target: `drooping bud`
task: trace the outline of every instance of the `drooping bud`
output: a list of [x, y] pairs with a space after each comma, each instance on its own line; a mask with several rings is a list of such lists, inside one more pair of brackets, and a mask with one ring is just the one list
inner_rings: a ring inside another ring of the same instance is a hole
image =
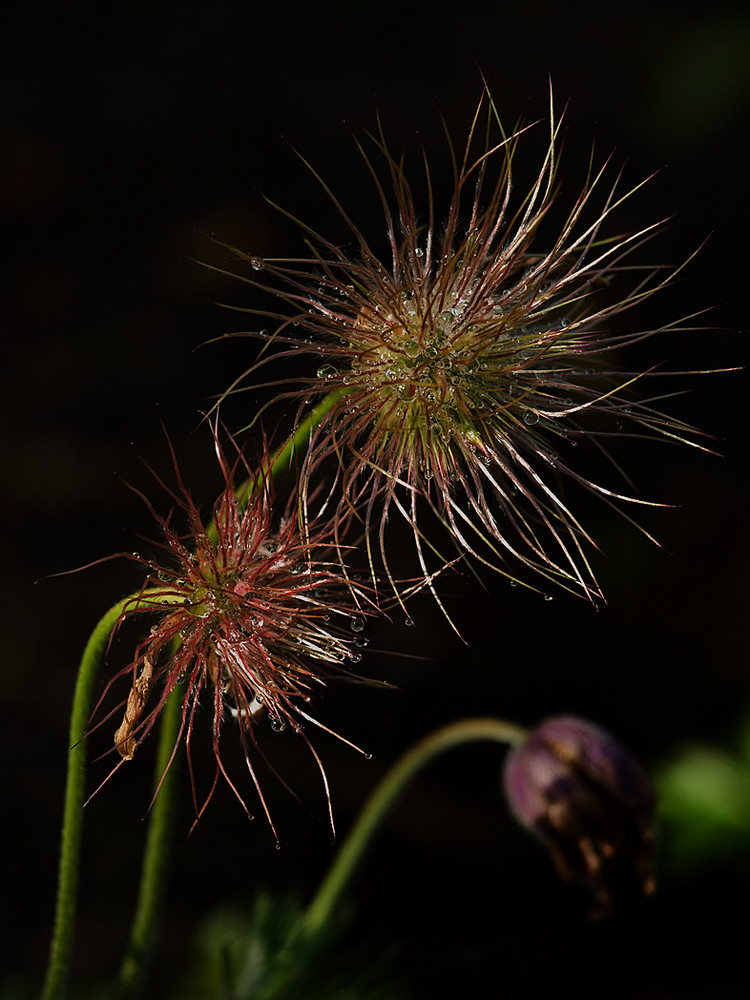
[[592, 916], [601, 917], [610, 913], [614, 888], [633, 877], [647, 896], [656, 889], [653, 874], [653, 823], [654, 797], [651, 783], [643, 768], [609, 733], [587, 721], [565, 716], [547, 719], [531, 731], [527, 739], [509, 752], [504, 769], [504, 784], [511, 810], [521, 823], [545, 841], [561, 879], [581, 883], [595, 895]]

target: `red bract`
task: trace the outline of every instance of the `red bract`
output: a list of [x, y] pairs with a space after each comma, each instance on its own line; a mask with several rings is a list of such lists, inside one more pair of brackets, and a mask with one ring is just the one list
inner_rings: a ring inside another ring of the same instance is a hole
[[[305, 731], [306, 722], [331, 732], [310, 714], [313, 696], [329, 675], [362, 658], [364, 615], [374, 610], [363, 588], [353, 582], [343, 564], [340, 540], [333, 544], [330, 525], [308, 519], [301, 526], [293, 497], [282, 517], [275, 517], [271, 461], [267, 453], [254, 473], [240, 461], [232, 468], [218, 451], [226, 485], [213, 509], [213, 520], [207, 526], [178, 475], [179, 492], [168, 491], [178, 506], [167, 518], [159, 517], [146, 501], [164, 531], [165, 562], [133, 557], [149, 570], [141, 592], [126, 607], [121, 620], [147, 615], [155, 620], [148, 638], [139, 646], [132, 663], [118, 676], [131, 676], [132, 686], [114, 742], [122, 758], [129, 759], [151, 730], [168, 697], [181, 685], [182, 708], [181, 736], [187, 745], [188, 761], [199, 701], [211, 704], [213, 750], [216, 762], [216, 780], [221, 773], [244, 806], [244, 797], [223, 766], [220, 740], [229, 733], [238, 737], [264, 810], [268, 813], [253, 763], [257, 730], [266, 726], [273, 730], [294, 729], [314, 755], [328, 792], [324, 769]], [[250, 478], [238, 492], [232, 482], [238, 470]], [[179, 533], [174, 523], [181, 518], [187, 521], [187, 533]], [[199, 817], [212, 793], [203, 804], [195, 809]]]
[[[386, 165], [387, 183], [361, 150], [386, 217], [391, 260], [382, 263], [337, 198], [321, 183], [352, 232], [356, 252], [345, 251], [300, 222], [315, 255], [311, 260], [284, 262], [239, 254], [252, 268], [242, 280], [270, 292], [292, 306], [292, 314], [247, 309], [283, 322], [275, 333], [249, 334], [273, 341], [280, 359], [307, 353], [316, 359], [317, 375], [299, 381], [287, 395], [302, 400], [333, 392], [327, 417], [314, 434], [306, 473], [311, 482], [322, 458], [334, 455], [341, 471], [341, 515], [353, 506], [363, 511], [369, 548], [388, 566], [384, 525], [394, 510], [408, 521], [426, 578], [440, 542], [424, 536], [422, 514], [428, 507], [450, 534], [457, 550], [515, 580], [524, 567], [547, 580], [595, 599], [599, 592], [585, 549], [594, 543], [562, 494], [561, 483], [566, 477], [612, 503], [642, 501], [592, 481], [576, 469], [572, 447], [585, 439], [602, 451], [602, 439], [626, 435], [684, 440], [689, 428], [655, 410], [652, 400], [633, 401], [629, 389], [640, 376], [612, 369], [614, 352], [658, 331], [638, 327], [613, 334], [609, 321], [647, 299], [670, 280], [655, 270], [639, 275], [627, 256], [647, 239], [656, 226], [613, 238], [604, 237], [602, 226], [641, 185], [621, 192], [619, 176], [606, 183], [606, 167], [589, 175], [581, 193], [540, 250], [540, 229], [560, 198], [556, 179], [559, 126], [550, 107], [549, 145], [536, 181], [523, 197], [513, 193], [512, 166], [525, 129], [506, 136], [489, 93], [483, 95], [461, 156], [450, 146], [455, 186], [444, 216], [433, 202], [430, 170], [425, 161], [426, 194], [423, 222], [401, 159], [392, 157], [381, 129], [371, 140]], [[243, 377], [255, 377], [274, 356], [267, 351]], [[615, 277], [620, 293], [614, 300], [607, 290]]]

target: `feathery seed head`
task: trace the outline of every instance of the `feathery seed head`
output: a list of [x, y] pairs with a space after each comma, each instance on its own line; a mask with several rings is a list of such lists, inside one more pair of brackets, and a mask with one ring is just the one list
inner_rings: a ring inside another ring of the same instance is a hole
[[[206, 525], [177, 472], [179, 492], [168, 490], [187, 526], [186, 534], [178, 533], [173, 513], [162, 519], [146, 501], [162, 527], [168, 560], [162, 562], [134, 556], [148, 571], [141, 593], [125, 609], [121, 621], [146, 614], [157, 617], [148, 637], [138, 648], [131, 664], [119, 675], [133, 678], [123, 720], [114, 739], [118, 752], [127, 761], [151, 730], [169, 695], [182, 683], [182, 723], [179, 736], [186, 739], [188, 758], [199, 700], [206, 699], [212, 710], [212, 738], [217, 780], [221, 772], [244, 807], [244, 799], [222, 763], [220, 740], [227, 726], [236, 729], [252, 779], [268, 816], [252, 759], [258, 748], [256, 734], [266, 725], [277, 732], [288, 726], [300, 734], [319, 766], [327, 792], [325, 771], [305, 732], [305, 723], [327, 729], [312, 716], [310, 704], [326, 677], [362, 659], [364, 618], [373, 608], [365, 589], [352, 581], [341, 561], [342, 546], [333, 544], [330, 525], [309, 518], [302, 527], [292, 500], [281, 518], [275, 518], [271, 458], [266, 452], [254, 472], [241, 459], [232, 467], [216, 445], [225, 485], [214, 507], [212, 525]], [[245, 487], [236, 490], [233, 479], [239, 470], [251, 476]], [[210, 795], [195, 813], [200, 817]]]
[[[656, 331], [611, 332], [610, 320], [644, 301], [670, 280], [653, 271], [633, 280], [627, 255], [650, 235], [655, 226], [613, 238], [602, 235], [605, 222], [639, 186], [621, 192], [619, 176], [606, 187], [605, 168], [591, 174], [551, 242], [539, 248], [539, 228], [558, 199], [557, 154], [560, 127], [550, 106], [550, 142], [538, 176], [524, 197], [514, 196], [511, 166], [525, 129], [505, 134], [490, 95], [485, 93], [472, 123], [460, 158], [450, 143], [455, 185], [444, 220], [433, 203], [430, 169], [425, 161], [427, 189], [425, 221], [421, 221], [404, 165], [389, 152], [382, 130], [370, 138], [385, 162], [390, 190], [360, 146], [386, 216], [391, 260], [384, 266], [333, 193], [318, 179], [352, 232], [357, 247], [354, 256], [300, 223], [315, 254], [311, 260], [273, 261], [238, 253], [256, 272], [242, 279], [290, 303], [293, 313], [261, 312], [282, 322], [271, 338], [263, 330], [259, 336], [278, 347], [275, 355], [266, 351], [245, 376], [255, 376], [264, 364], [305, 352], [314, 356], [315, 376], [298, 379], [285, 397], [304, 401], [316, 393], [334, 393], [328, 415], [313, 436], [307, 477], [326, 455], [335, 455], [342, 471], [341, 513], [354, 506], [364, 511], [369, 545], [389, 564], [383, 543], [385, 522], [394, 508], [410, 523], [424, 572], [438, 542], [425, 540], [419, 526], [420, 509], [432, 508], [460, 551], [512, 578], [525, 566], [550, 581], [594, 599], [599, 592], [584, 549], [593, 542], [563, 498], [561, 484], [567, 477], [612, 503], [635, 499], [589, 480], [570, 460], [570, 449], [582, 439], [601, 447], [601, 439], [625, 433], [682, 440], [691, 429], [659, 413], [648, 400], [635, 402], [629, 388], [640, 377], [614, 368], [613, 352]], [[629, 285], [613, 302], [607, 288], [614, 278]]]

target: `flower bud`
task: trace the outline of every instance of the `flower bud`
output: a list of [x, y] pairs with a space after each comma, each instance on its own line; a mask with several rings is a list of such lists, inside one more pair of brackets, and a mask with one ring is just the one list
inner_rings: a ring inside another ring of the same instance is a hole
[[611, 911], [613, 890], [634, 877], [645, 895], [653, 894], [653, 822], [654, 796], [650, 780], [638, 762], [606, 731], [579, 718], [562, 716], [546, 720], [532, 730], [525, 741], [509, 751], [504, 770], [504, 785], [512, 812], [521, 823], [545, 841], [561, 879], [580, 883], [594, 894], [593, 917], [603, 917]]

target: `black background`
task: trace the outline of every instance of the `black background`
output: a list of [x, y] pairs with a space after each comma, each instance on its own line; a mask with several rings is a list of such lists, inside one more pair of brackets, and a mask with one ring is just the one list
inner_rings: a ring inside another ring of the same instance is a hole
[[[669, 216], [665, 232], [646, 254], [676, 265], [705, 243], [671, 290], [647, 305], [640, 322], [651, 327], [709, 307], [703, 331], [664, 335], [633, 351], [630, 364], [682, 370], [741, 366], [748, 360], [745, 336], [750, 16], [744, 3], [607, 4], [403, 2], [263, 5], [222, 0], [210, 4], [8, 4], [3, 14], [0, 197], [3, 225], [2, 319], [3, 607], [2, 684], [5, 955], [10, 983], [40, 982], [50, 931], [70, 703], [78, 655], [91, 628], [105, 608], [139, 584], [134, 567], [121, 560], [61, 579], [49, 575], [143, 543], [153, 526], [127, 481], [167, 508], [141, 459], [169, 477], [164, 421], [193, 496], [210, 503], [220, 483], [199, 413], [253, 358], [252, 341], [204, 342], [248, 326], [248, 318], [218, 309], [216, 299], [250, 305], [249, 292], [198, 267], [190, 258], [223, 262], [205, 233], [267, 256], [304, 253], [299, 233], [263, 201], [263, 194], [340, 240], [346, 233], [289, 144], [316, 166], [368, 235], [382, 231], [382, 215], [348, 132], [382, 117], [393, 149], [406, 146], [419, 172], [418, 133], [428, 149], [439, 195], [450, 190], [440, 112], [460, 144], [487, 76], [506, 122], [544, 118], [550, 76], [560, 110], [567, 103], [562, 181], [571, 198], [581, 186], [593, 137], [599, 163], [611, 152], [630, 184], [658, 172], [633, 202], [628, 228]], [[372, 644], [426, 658], [365, 657], [362, 670], [395, 681], [400, 691], [333, 690], [320, 709], [327, 721], [374, 756], [368, 761], [323, 735], [317, 743], [331, 781], [340, 837], [387, 763], [435, 725], [470, 714], [498, 714], [526, 723], [562, 710], [596, 718], [653, 765], [687, 739], [723, 740], [736, 730], [747, 710], [746, 608], [750, 591], [746, 492], [747, 376], [736, 373], [682, 379], [669, 409], [713, 435], [719, 458], [680, 448], [623, 448], [624, 459], [643, 495], [677, 507], [644, 512], [643, 522], [664, 546], [659, 550], [584, 497], [577, 506], [603, 548], [594, 565], [609, 602], [599, 613], [563, 593], [550, 602], [490, 580], [483, 598], [467, 580], [454, 580], [450, 600], [469, 644], [458, 642], [429, 602], [414, 609], [415, 629], [396, 621], [374, 634]], [[605, 926], [587, 924], [585, 900], [559, 886], [544, 853], [509, 822], [497, 789], [498, 751], [476, 746], [446, 757], [420, 781], [377, 842], [353, 889], [362, 930], [402, 943], [404, 972], [418, 996], [542, 995], [549, 989], [623, 998], [746, 996], [747, 868], [731, 863], [677, 878], [666, 859], [660, 895], [646, 906], [627, 905]], [[189, 839], [190, 805], [185, 794], [153, 996], [172, 995], [201, 919], [222, 902], [247, 907], [257, 886], [309, 895], [332, 855], [323, 797], [311, 763], [281, 736], [274, 754], [305, 802], [302, 808], [266, 781], [283, 846], [278, 853], [261, 820], [249, 825], [228, 791], [220, 789], [200, 831]], [[86, 985], [112, 976], [127, 932], [151, 778], [147, 750], [107, 786], [87, 809], [75, 981]], [[127, 662], [128, 636], [122, 636], [109, 667]], [[526, 166], [532, 179], [541, 140], [532, 137]], [[92, 766], [91, 787], [107, 773], [105, 762]], [[108, 749], [105, 733], [91, 755]]]

